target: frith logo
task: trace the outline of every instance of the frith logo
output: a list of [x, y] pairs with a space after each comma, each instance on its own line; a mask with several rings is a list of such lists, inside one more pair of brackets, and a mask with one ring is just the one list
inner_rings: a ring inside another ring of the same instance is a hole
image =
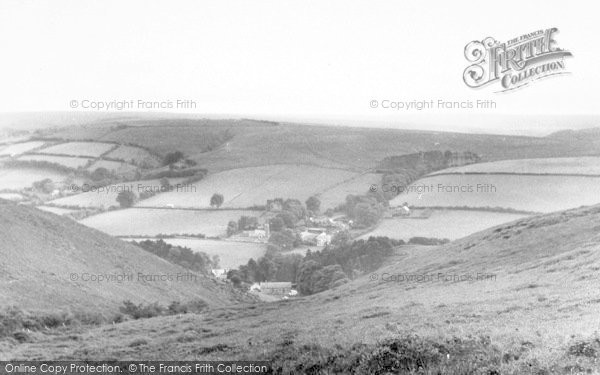
[[481, 41], [473, 41], [466, 45], [464, 52], [466, 59], [473, 64], [466, 68], [463, 74], [463, 78], [466, 85], [472, 88], [479, 88], [498, 81], [502, 87], [498, 92], [502, 92], [520, 88], [534, 81], [547, 77], [567, 74], [564, 59], [573, 55], [568, 51], [558, 48], [555, 36], [558, 32], [558, 28], [550, 28], [545, 30], [540, 30], [512, 39], [502, 44], [491, 37], [486, 38]]

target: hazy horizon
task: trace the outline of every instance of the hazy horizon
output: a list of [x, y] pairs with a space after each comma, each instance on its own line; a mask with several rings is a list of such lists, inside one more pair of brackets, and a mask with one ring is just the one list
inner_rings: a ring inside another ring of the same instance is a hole
[[[508, 18], [501, 10], [481, 16], [480, 4], [469, 1], [453, 2], [427, 1], [423, 3], [340, 1], [304, 4], [281, 0], [213, 2], [180, 1], [176, 7], [161, 1], [91, 1], [84, 3], [63, 0], [25, 3], [11, 0], [0, 3], [0, 42], [7, 58], [0, 61], [0, 80], [3, 86], [2, 108], [3, 112], [91, 110], [104, 113], [108, 108], [91, 108], [99, 103], [133, 103], [125, 111], [152, 111], [226, 118], [248, 117], [260, 119], [448, 131], [541, 135], [560, 129], [590, 127], [589, 119], [572, 124], [554, 120], [552, 116], [594, 116], [599, 114], [595, 93], [600, 82], [596, 64], [600, 51], [588, 38], [599, 31], [593, 4], [567, 8], [560, 2], [503, 2], [505, 8], [520, 9]], [[555, 45], [573, 54], [565, 61], [567, 74], [540, 80], [514, 92], [497, 93], [493, 87], [474, 89], [464, 84], [463, 73], [471, 63], [465, 58], [465, 45], [491, 36], [503, 43], [531, 32], [556, 27]], [[429, 102], [460, 103], [454, 107], [433, 105], [428, 108], [396, 108], [385, 103], [416, 103]], [[497, 120], [506, 116], [550, 116], [544, 121]], [[149, 108], [154, 102], [171, 104]], [[479, 106], [478, 101], [494, 105]]]
[[273, 121], [300, 125], [353, 127], [366, 128], [463, 133], [535, 136], [541, 137], [563, 130], [580, 130], [600, 127], [600, 116], [592, 115], [471, 115], [415, 116], [408, 116], [401, 120], [394, 119], [346, 118], [322, 118], [278, 116], [257, 116], [249, 114], [218, 114], [155, 112], [108, 112], [76, 111], [25, 111], [23, 112], [0, 112], [0, 129], [9, 130], [33, 130], [37, 128], [88, 125], [99, 121], [123, 118], [146, 118], [155, 120], [163, 118], [179, 118], [221, 120], [231, 120], [250, 119], [258, 121]]

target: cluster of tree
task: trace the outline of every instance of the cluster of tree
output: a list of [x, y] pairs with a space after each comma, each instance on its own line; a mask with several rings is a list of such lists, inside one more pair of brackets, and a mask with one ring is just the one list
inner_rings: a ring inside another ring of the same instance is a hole
[[339, 207], [347, 216], [353, 220], [356, 227], [369, 227], [375, 225], [381, 218], [387, 204], [386, 200], [380, 191], [372, 192], [370, 192], [364, 195], [349, 195], [347, 196], [344, 204]]
[[175, 166], [176, 163], [183, 161], [185, 167], [192, 167], [198, 164], [193, 160], [186, 158], [182, 151], [175, 151], [166, 154], [163, 159], [163, 166], [169, 166], [170, 169], [176, 169]]
[[143, 179], [148, 179], [175, 178], [182, 178], [186, 177], [193, 178], [197, 181], [205, 177], [208, 171], [202, 168], [187, 168], [189, 169], [173, 170], [175, 169], [164, 170], [157, 172], [150, 173], [143, 176]]
[[305, 257], [305, 261], [313, 260], [323, 266], [332, 265], [340, 265], [345, 273], [352, 278], [359, 274], [366, 272], [372, 271], [380, 267], [384, 262], [393, 252], [395, 247], [403, 245], [405, 241], [391, 239], [387, 237], [370, 237], [366, 240], [362, 239], [337, 246], [327, 247], [320, 251], [312, 252], [308, 251]]
[[468, 151], [464, 152], [441, 151], [436, 150], [403, 155], [386, 157], [379, 165], [378, 171], [384, 174], [382, 178], [382, 186], [394, 186], [394, 189], [386, 189], [384, 195], [387, 200], [391, 200], [397, 195], [401, 193], [408, 185], [422, 176], [438, 170], [444, 169], [449, 167], [476, 163], [480, 161], [480, 157], [476, 154]]
[[228, 277], [234, 284], [239, 285], [243, 282], [250, 283], [268, 281], [282, 281], [297, 282], [299, 291], [303, 294], [314, 294], [338, 286], [363, 273], [372, 271], [380, 267], [393, 252], [395, 247], [405, 243], [384, 237], [371, 237], [367, 240], [360, 240], [352, 242], [345, 240], [339, 240], [337, 245], [325, 247], [322, 251], [312, 252], [308, 251], [305, 257], [297, 254], [284, 255], [269, 249], [265, 255], [257, 260], [251, 259], [247, 264], [229, 272]]
[[100, 182], [104, 180], [115, 180], [117, 177], [114, 172], [110, 171], [106, 168], [102, 167], [99, 167], [94, 170], [90, 175], [90, 179], [95, 182]]
[[[292, 231], [298, 224], [301, 220], [306, 220], [310, 214], [318, 214], [321, 202], [318, 198], [313, 196], [306, 201], [306, 207], [298, 199], [289, 199], [277, 198], [270, 202], [277, 205], [281, 208], [277, 214], [269, 222], [269, 226], [271, 233], [270, 242], [275, 246], [286, 249], [293, 248], [299, 244], [299, 237]], [[237, 223], [233, 221], [228, 222], [227, 234], [230, 236], [241, 231], [248, 230], [252, 230], [258, 228], [258, 220], [254, 217], [242, 216]]]
[[290, 250], [300, 245], [302, 241], [299, 234], [290, 229], [286, 228], [279, 231], [276, 231], [271, 234], [269, 238], [269, 243], [268, 248], [275, 251]]
[[289, 281], [294, 282], [304, 256], [297, 254], [284, 255], [271, 251], [267, 251], [266, 255], [257, 259], [259, 260], [250, 259], [246, 265], [242, 265], [238, 269], [230, 270], [227, 277], [236, 285], [240, 285], [243, 282], [249, 283], [271, 281]]
[[161, 239], [162, 240], [155, 241], [147, 240], [133, 243], [145, 250], [173, 263], [194, 271], [196, 271], [207, 275], [211, 273], [211, 269], [218, 268], [219, 260], [218, 256], [213, 256], [212, 258], [204, 252], [193, 252], [190, 248], [172, 245], [167, 243]]
[[[68, 174], [71, 181], [76, 175], [86, 179], [89, 186], [96, 187], [100, 187], [109, 185], [119, 181], [119, 177], [113, 172], [103, 167], [97, 168], [90, 173], [89, 171], [81, 167], [76, 169], [62, 165], [57, 163], [39, 160], [11, 160], [13, 159], [5, 161], [5, 166], [14, 167], [29, 167], [54, 170], [59, 172]], [[39, 181], [41, 183], [33, 187], [37, 190], [46, 192], [45, 191], [40, 184], [45, 184], [46, 182]]]
[[227, 235], [230, 236], [235, 234], [241, 231], [248, 230], [255, 230], [258, 226], [258, 218], [249, 216], [242, 216], [236, 221], [229, 221], [227, 229]]
[[308, 216], [308, 212], [306, 208], [302, 203], [302, 202], [296, 199], [289, 199], [283, 200], [282, 198], [278, 198], [273, 201], [281, 206], [281, 211], [269, 222], [271, 231], [276, 232], [284, 230], [286, 228], [294, 228], [300, 220], [305, 220]]
[[121, 179], [114, 172], [103, 167], [98, 167], [94, 171], [90, 173], [89, 178], [88, 184], [90, 187], [97, 188], [110, 185], [118, 182]]
[[84, 170], [75, 169], [64, 165], [52, 162], [45, 161], [39, 160], [27, 160], [11, 159], [6, 160], [2, 163], [6, 167], [30, 167], [44, 169], [48, 169], [53, 170], [64, 173], [71, 173], [78, 172], [83, 174]]
[[347, 283], [349, 280], [347, 276], [343, 271], [341, 266], [336, 264], [324, 266], [313, 260], [309, 260], [302, 263], [297, 276], [297, 286], [298, 290], [301, 294], [308, 295], [318, 293]]
[[171, 165], [178, 162], [184, 158], [184, 154], [180, 151], [175, 151], [166, 154], [163, 159], [163, 165], [166, 166]]

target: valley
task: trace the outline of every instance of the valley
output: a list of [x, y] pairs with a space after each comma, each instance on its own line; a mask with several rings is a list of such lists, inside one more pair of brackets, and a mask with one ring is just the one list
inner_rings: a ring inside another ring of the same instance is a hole
[[[596, 350], [600, 305], [597, 293], [600, 215], [600, 140], [592, 136], [574, 138], [489, 135], [379, 129], [343, 128], [249, 120], [208, 120], [124, 118], [56, 128], [41, 128], [22, 135], [8, 135], [0, 145], [0, 248], [2, 252], [0, 305], [15, 308], [0, 313], [0, 360], [19, 358], [88, 359], [92, 358], [229, 359], [271, 359], [281, 373], [290, 373], [304, 361], [325, 372], [336, 366], [371, 366], [365, 358], [375, 358], [387, 340], [399, 340], [421, 348], [433, 345], [430, 371], [446, 367], [459, 374], [459, 361], [480, 361], [514, 375], [532, 366], [547, 372], [594, 369], [596, 357], [573, 352], [582, 341]], [[269, 294], [267, 284], [277, 284], [294, 292]], [[27, 326], [28, 319], [47, 323], [50, 316], [60, 324]]]

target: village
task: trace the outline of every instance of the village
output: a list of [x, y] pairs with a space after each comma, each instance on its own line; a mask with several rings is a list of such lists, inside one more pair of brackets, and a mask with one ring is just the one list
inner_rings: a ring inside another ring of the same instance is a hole
[[[286, 211], [286, 201], [279, 199], [268, 200], [265, 206], [265, 210], [260, 217], [241, 217], [237, 223], [231, 221], [228, 227], [228, 236], [222, 239], [226, 241], [263, 243], [268, 246], [273, 245], [273, 234], [284, 232], [295, 240], [293, 243], [277, 243], [279, 250], [282, 254], [305, 254], [307, 250], [318, 251], [331, 244], [334, 238], [340, 234], [344, 234], [351, 238], [364, 232], [364, 229], [360, 230], [354, 228], [354, 222], [342, 213], [330, 216], [308, 211], [309, 215], [296, 221], [290, 229], [276, 224], [276, 219]], [[262, 299], [269, 301], [292, 298], [298, 295], [295, 282], [278, 282], [266, 281], [264, 282], [256, 282], [249, 286], [249, 292], [256, 294]], [[406, 202], [397, 207], [388, 207], [383, 214], [383, 219], [394, 218], [403, 218], [426, 219], [430, 213], [426, 212], [411, 216], [412, 211]], [[212, 275], [223, 281], [228, 281], [229, 268], [212, 269]], [[297, 200], [292, 200], [298, 204]]]

